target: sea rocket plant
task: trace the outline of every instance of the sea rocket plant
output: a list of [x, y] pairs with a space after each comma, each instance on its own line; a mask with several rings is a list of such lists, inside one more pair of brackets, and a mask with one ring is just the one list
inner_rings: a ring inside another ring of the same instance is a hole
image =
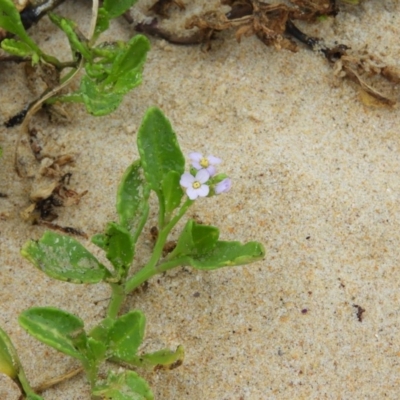
[[[187, 172], [181, 175], [180, 185], [186, 189], [186, 193], [190, 200], [194, 200], [198, 197], [202, 197], [211, 196], [215, 194], [218, 195], [229, 191], [231, 187], [231, 180], [224, 174], [220, 174], [216, 175], [216, 169], [214, 165], [221, 163], [221, 159], [211, 155], [204, 157], [201, 153], [195, 152], [189, 153], [189, 155], [193, 168], [190, 173]], [[210, 194], [210, 188], [212, 189]]]
[[[19, 323], [26, 331], [40, 341], [80, 361], [91, 388], [92, 398], [120, 400], [135, 398], [154, 400], [154, 396], [147, 382], [133, 370], [137, 367], [147, 367], [171, 369], [183, 363], [184, 350], [181, 345], [174, 350], [166, 349], [144, 354], [139, 349], [144, 339], [146, 320], [143, 312], [136, 309], [121, 313], [126, 298], [140, 286], [153, 277], [180, 266], [190, 267], [200, 270], [209, 270], [246, 264], [262, 259], [266, 253], [261, 243], [218, 240], [220, 233], [218, 227], [199, 223], [189, 218], [177, 238], [175, 248], [166, 255], [164, 250], [171, 232], [188, 210], [197, 197], [211, 196], [226, 192], [231, 188], [231, 181], [224, 173], [217, 173], [214, 165], [222, 161], [212, 156], [205, 158], [199, 153], [191, 153], [193, 165], [189, 172], [184, 172], [185, 160], [170, 123], [159, 109], [152, 108], [147, 111], [137, 135], [137, 142], [140, 159], [135, 161], [126, 169], [118, 188], [116, 209], [118, 219], [107, 223], [104, 231], [92, 237], [92, 242], [104, 251], [110, 266], [106, 267], [75, 238], [48, 231], [38, 240], [29, 240], [20, 252], [41, 271], [55, 279], [76, 284], [93, 284], [103, 282], [109, 285], [110, 301], [102, 319], [91, 330], [86, 328], [83, 320], [67, 311], [53, 307], [33, 307], [22, 312], [19, 317]], [[6, 332], [0, 329], [0, 373], [4, 373], [16, 382], [27, 400], [44, 400], [29, 384], [14, 347]], [[158, 208], [157, 238], [151, 253], [144, 264], [135, 260], [136, 246], [149, 218], [151, 191], [155, 192], [159, 201]], [[105, 380], [103, 372], [105, 362], [110, 362], [130, 369], [110, 370]], [[68, 374], [52, 380], [56, 382], [63, 381]], [[182, 187], [186, 189], [187, 198], [182, 201], [184, 194]]]
[[190, 200], [194, 200], [198, 197], [206, 197], [209, 193], [209, 186], [204, 184], [209, 180], [210, 176], [209, 172], [205, 169], [200, 169], [197, 173], [195, 177], [189, 173], [184, 173], [181, 177], [180, 184], [186, 188], [186, 192]]
[[215, 175], [216, 171], [215, 165], [221, 163], [222, 160], [218, 158], [211, 155], [207, 156], [209, 157], [204, 157], [201, 153], [195, 152], [191, 152], [189, 156], [192, 162], [192, 166], [197, 170], [206, 169], [211, 177]]
[[225, 179], [218, 183], [215, 187], [215, 194], [219, 194], [224, 193], [229, 191], [231, 187], [231, 179], [229, 178], [225, 178]]

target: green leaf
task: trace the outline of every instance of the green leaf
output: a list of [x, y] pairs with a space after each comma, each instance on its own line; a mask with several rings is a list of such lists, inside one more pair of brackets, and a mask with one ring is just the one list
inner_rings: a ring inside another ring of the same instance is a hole
[[1, 47], [7, 52], [14, 55], [21, 57], [28, 58], [32, 58], [33, 65], [39, 62], [39, 56], [33, 48], [24, 42], [13, 39], [4, 39], [1, 43]]
[[103, 7], [99, 8], [94, 37], [97, 38], [100, 34], [108, 29], [110, 19], [115, 18], [121, 15], [136, 3], [137, 0], [121, 0], [117, 1], [113, 0], [107, 0], [103, 2]]
[[76, 30], [76, 23], [66, 18], [58, 16], [57, 14], [51, 13], [47, 13], [51, 21], [63, 31], [66, 35], [69, 41], [73, 53], [78, 52], [87, 60], [92, 60], [92, 55], [86, 43], [84, 42], [86, 38], [80, 38], [80, 36]]
[[108, 245], [108, 239], [106, 234], [102, 234], [102, 233], [100, 234], [94, 234], [96, 235], [92, 236], [91, 241], [93, 243], [100, 248], [105, 251], [107, 251]]
[[104, 89], [93, 81], [85, 74], [81, 81], [79, 92], [86, 107], [87, 112], [95, 116], [103, 116], [109, 114], [117, 109], [123, 99], [123, 95], [118, 93], [108, 92], [104, 91]]
[[16, 382], [21, 389], [25, 392], [27, 400], [45, 400], [40, 396], [35, 394], [30, 386], [17, 354], [16, 350], [6, 332], [0, 328], [0, 374], [4, 374], [8, 376]]
[[94, 36], [95, 40], [102, 32], [106, 31], [109, 27], [110, 16], [106, 9], [102, 7], [98, 9], [98, 13], [95, 30]]
[[168, 257], [169, 260], [186, 255], [194, 256], [199, 255], [208, 254], [216, 245], [219, 235], [219, 230], [215, 227], [206, 225], [198, 224], [193, 220], [188, 220], [178, 240], [175, 248]]
[[33, 49], [36, 53], [41, 54], [39, 47], [35, 43], [28, 35], [23, 25], [21, 20], [20, 15], [12, 0], [0, 0], [0, 27], [13, 34], [17, 35], [24, 42]]
[[110, 18], [115, 18], [121, 15], [130, 8], [138, 1], [136, 0], [121, 0], [117, 1], [113, 0], [105, 0], [103, 4], [104, 9], [107, 10], [108, 14], [109, 14]]
[[217, 242], [219, 235], [219, 231], [217, 227], [207, 225], [199, 224], [193, 221], [191, 233], [195, 251], [198, 254], [203, 254], [208, 252], [212, 250], [215, 246]]
[[98, 385], [93, 389], [93, 395], [101, 397], [102, 399], [119, 400], [153, 400], [154, 396], [147, 382], [136, 373], [132, 371], [126, 371], [118, 374], [110, 370], [106, 382]]
[[141, 72], [146, 58], [146, 54], [150, 48], [149, 40], [144, 35], [136, 35], [130, 40], [125, 45], [117, 54], [108, 77], [103, 83], [104, 86], [113, 85], [113, 91], [120, 93], [126, 93], [141, 82]]
[[151, 366], [156, 368], [154, 369], [166, 369], [171, 370], [176, 368], [182, 365], [185, 355], [184, 350], [182, 346], [178, 346], [175, 352], [169, 349], [165, 349], [157, 351], [152, 353], [148, 353], [136, 358], [131, 364], [144, 367]]
[[131, 164], [125, 172], [118, 187], [116, 208], [121, 225], [129, 229], [134, 225], [134, 222], [140, 212], [142, 206], [144, 195], [144, 181], [141, 175], [141, 170], [140, 159]]
[[89, 336], [98, 341], [102, 342], [106, 344], [108, 343], [109, 331], [112, 326], [113, 326], [114, 322], [115, 321], [111, 318], [108, 317], [103, 320], [97, 326], [93, 328], [89, 335]]
[[175, 171], [171, 170], [166, 175], [162, 182], [162, 191], [165, 204], [165, 210], [166, 214], [170, 214], [180, 205], [182, 197], [184, 193], [180, 185], [180, 179], [181, 175]]
[[134, 256], [134, 245], [132, 236], [127, 229], [114, 222], [109, 222], [107, 225], [105, 235], [106, 239], [105, 246], [107, 259], [112, 263], [116, 270], [122, 273], [130, 267]]
[[248, 264], [263, 259], [265, 255], [265, 251], [263, 245], [257, 242], [249, 242], [243, 245], [239, 242], [232, 242], [218, 241], [215, 246], [210, 252], [189, 257], [189, 265], [197, 269], [206, 270], [210, 270], [228, 266], [234, 266]]
[[83, 246], [77, 241], [70, 237], [47, 231], [39, 241], [28, 241], [21, 250], [21, 254], [31, 262], [39, 269], [54, 279], [75, 283], [97, 283], [110, 276], [110, 272]]
[[19, 323], [27, 332], [40, 341], [48, 345], [65, 354], [69, 355], [82, 361], [84, 357], [76, 348], [77, 337], [81, 340], [84, 326], [83, 321], [79, 318], [71, 314], [59, 309], [50, 307], [35, 307], [23, 311], [19, 317]]
[[126, 170], [119, 185], [117, 193], [117, 202], [116, 206], [121, 225], [128, 229], [132, 236], [133, 243], [135, 246], [137, 240], [140, 235], [147, 220], [149, 212], [149, 204], [148, 200], [150, 195], [150, 189], [148, 184], [143, 180], [140, 160], [137, 160]]
[[8, 376], [13, 379], [16, 377], [21, 367], [17, 355], [16, 350], [6, 332], [0, 328], [0, 373], [4, 374]]
[[150, 186], [157, 194], [160, 200], [163, 195], [161, 186], [164, 179], [170, 171], [174, 171], [180, 176], [184, 171], [185, 160], [179, 146], [175, 132], [173, 131], [169, 121], [158, 108], [150, 108], [147, 111], [139, 130], [137, 140], [142, 166], [146, 179]]
[[44, 400], [44, 398], [36, 394], [32, 393], [27, 395], [26, 400]]
[[106, 344], [100, 341], [98, 341], [92, 338], [93, 337], [88, 337], [87, 340], [87, 348], [86, 355], [88, 359], [92, 361], [96, 366], [97, 367], [105, 358], [106, 350]]
[[87, 111], [93, 115], [98, 116], [109, 114], [119, 106], [125, 94], [141, 83], [143, 65], [145, 61], [147, 52], [150, 46], [147, 38], [141, 35], [137, 35], [131, 39], [128, 43], [119, 43], [118, 46], [106, 46], [104, 51], [99, 47], [92, 51], [97, 55], [104, 52], [105, 58], [97, 57], [92, 63], [86, 63], [85, 67], [87, 74], [82, 78], [79, 91], [74, 94], [74, 99], [79, 99], [85, 104]]
[[126, 94], [131, 90], [141, 84], [142, 80], [142, 70], [138, 68], [139, 69], [133, 69], [127, 72], [123, 75], [116, 77], [116, 79], [110, 82], [111, 73], [104, 81], [101, 86], [102, 90], [111, 90], [115, 93], [122, 95]]
[[109, 345], [109, 349], [114, 357], [116, 357], [121, 360], [128, 362], [135, 357], [138, 349], [142, 342], [144, 337], [145, 325], [146, 321], [145, 316], [140, 310], [133, 310], [117, 319], [109, 331], [109, 337], [108, 341]]
[[[85, 63], [85, 70], [88, 77], [94, 81], [92, 82], [97, 83], [102, 81], [106, 79], [108, 75], [111, 68], [111, 64], [113, 60], [115, 55], [112, 56], [113, 50], [102, 50], [101, 53], [112, 53], [105, 55], [94, 54], [95, 60], [91, 63]], [[98, 50], [92, 50], [97, 53], [101, 52]]]

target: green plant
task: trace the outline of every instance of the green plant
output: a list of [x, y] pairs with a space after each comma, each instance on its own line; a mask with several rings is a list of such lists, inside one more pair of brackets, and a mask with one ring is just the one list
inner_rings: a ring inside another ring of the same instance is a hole
[[[221, 160], [213, 156], [205, 157], [198, 153], [191, 153], [192, 165], [190, 172], [185, 172], [185, 159], [178, 144], [176, 136], [169, 122], [159, 109], [153, 107], [147, 111], [138, 133], [137, 142], [140, 158], [127, 169], [118, 188], [116, 209], [119, 221], [107, 223], [104, 233], [93, 236], [92, 241], [104, 251], [112, 267], [106, 267], [76, 239], [47, 231], [39, 241], [28, 241], [23, 247], [21, 253], [39, 269], [52, 278], [77, 284], [107, 283], [111, 289], [111, 297], [105, 318], [89, 332], [85, 332], [83, 320], [62, 310], [50, 307], [36, 307], [23, 311], [19, 318], [20, 325], [29, 333], [42, 342], [80, 361], [91, 386], [93, 396], [109, 399], [152, 399], [153, 395], [147, 383], [136, 372], [129, 370], [116, 373], [111, 371], [105, 381], [99, 380], [98, 373], [101, 363], [108, 361], [133, 367], [148, 366], [176, 366], [182, 363], [184, 354], [182, 346], [173, 351], [165, 349], [149, 354], [137, 354], [144, 337], [145, 317], [140, 310], [132, 310], [120, 316], [120, 310], [127, 296], [150, 278], [179, 266], [189, 266], [201, 270], [208, 270], [251, 263], [264, 257], [265, 253], [263, 246], [256, 241], [244, 244], [219, 240], [219, 231], [217, 227], [200, 224], [191, 219], [186, 222], [173, 250], [165, 255], [163, 251], [170, 233], [197, 198], [214, 196], [229, 190], [232, 182], [225, 174], [218, 174], [215, 167]], [[152, 253], [144, 267], [132, 266], [135, 258], [136, 245], [149, 216], [149, 199], [152, 191], [158, 197], [158, 234]], [[0, 332], [0, 370], [18, 382], [28, 399], [41, 399], [28, 385], [13, 346], [4, 332]]]
[[[108, 29], [110, 20], [119, 16], [132, 6], [137, 0], [104, 1], [102, 7], [98, 8], [98, 0], [93, 0], [92, 21], [87, 38], [79, 29], [75, 22], [54, 13], [48, 13], [50, 20], [66, 34], [71, 50], [71, 60], [62, 63], [57, 57], [45, 53], [33, 40], [26, 31], [22, 23], [20, 15], [12, 0], [0, 0], [0, 27], [18, 38], [5, 38], [1, 43], [1, 48], [11, 54], [31, 61], [33, 65], [53, 65], [55, 77], [61, 74], [58, 87], [49, 87], [40, 100], [50, 105], [56, 102], [70, 102], [83, 103], [90, 114], [99, 116], [109, 114], [119, 106], [125, 94], [141, 83], [141, 75], [149, 45], [147, 38], [142, 35], [137, 35], [126, 42], [120, 41], [95, 44], [101, 33]], [[82, 67], [85, 72], [81, 79], [79, 89], [74, 92], [57, 95], [60, 89], [65, 87], [77, 74]]]

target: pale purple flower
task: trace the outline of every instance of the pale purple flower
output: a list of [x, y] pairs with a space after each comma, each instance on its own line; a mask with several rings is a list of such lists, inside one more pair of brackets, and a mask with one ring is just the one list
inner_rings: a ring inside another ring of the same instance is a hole
[[211, 177], [216, 174], [216, 170], [215, 165], [221, 163], [222, 160], [218, 158], [211, 155], [204, 157], [201, 153], [193, 152], [189, 154], [189, 156], [192, 162], [192, 166], [197, 170], [206, 169]]
[[227, 192], [230, 190], [232, 184], [231, 179], [227, 178], [224, 179], [215, 186], [215, 194], [219, 194]]
[[190, 200], [194, 200], [198, 197], [206, 197], [209, 193], [209, 186], [204, 184], [209, 180], [210, 176], [209, 172], [205, 169], [200, 169], [197, 173], [195, 177], [189, 173], [184, 173], [181, 177], [180, 182], [181, 186], [186, 187], [186, 192]]

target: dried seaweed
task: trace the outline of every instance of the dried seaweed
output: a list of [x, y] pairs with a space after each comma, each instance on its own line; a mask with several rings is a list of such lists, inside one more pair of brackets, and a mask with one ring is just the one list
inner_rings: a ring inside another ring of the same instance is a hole
[[140, 23], [136, 24], [135, 29], [138, 32], [143, 33], [163, 39], [173, 44], [182, 45], [186, 45], [201, 44], [209, 41], [212, 34], [211, 30], [205, 32], [201, 30], [198, 30], [191, 35], [187, 36], [183, 36], [169, 31], [161, 27], [157, 18], [153, 18], [150, 22], [144, 23]]
[[[29, 128], [28, 132], [29, 144], [23, 147], [28, 147], [24, 158], [21, 153], [18, 158], [18, 163], [24, 170], [24, 176], [29, 179], [31, 184], [29, 197], [30, 203], [21, 213], [21, 218], [34, 224], [39, 224], [52, 223], [58, 216], [56, 209], [62, 207], [66, 207], [79, 204], [80, 200], [87, 192], [87, 189], [81, 193], [69, 188], [70, 179], [73, 174], [64, 171], [65, 166], [72, 165], [75, 161], [75, 156], [71, 154], [66, 154], [53, 156], [47, 152], [45, 144], [41, 142], [40, 133], [34, 128]], [[52, 224], [59, 229], [65, 229], [54, 224]], [[71, 230], [75, 232], [74, 228], [67, 228]]]
[[[305, 44], [313, 50], [320, 50], [330, 62], [334, 64], [334, 72], [335, 76], [342, 78], [346, 77], [359, 85], [361, 89], [380, 102], [392, 106], [396, 105], [396, 100], [375, 87], [376, 86], [385, 86], [385, 82], [395, 84], [400, 83], [400, 69], [388, 65], [378, 57], [370, 54], [365, 50], [358, 53], [352, 52], [350, 48], [343, 44], [339, 44], [332, 48], [325, 46], [322, 40], [318, 38], [308, 36], [299, 30], [292, 21], [287, 21], [287, 32], [289, 32], [297, 39]], [[367, 82], [375, 78], [373, 83]], [[390, 91], [390, 87], [386, 89]]]
[[[63, 156], [51, 162], [49, 159], [45, 159], [40, 172], [34, 183], [34, 187], [30, 195], [31, 204], [21, 212], [21, 216], [25, 221], [29, 221], [33, 224], [38, 224], [45, 225], [54, 229], [60, 229], [67, 233], [82, 234], [79, 230], [70, 227], [64, 228], [52, 223], [58, 216], [55, 209], [61, 207], [66, 207], [79, 204], [80, 200], [87, 192], [87, 190], [80, 193], [68, 188], [71, 173], [67, 173], [60, 177], [60, 165], [66, 162], [71, 162], [68, 157]], [[70, 230], [68, 232], [62, 229]]]
[[174, 5], [178, 7], [179, 9], [184, 10], [185, 6], [182, 1], [178, 0], [158, 0], [153, 6], [149, 8], [149, 11], [151, 11], [159, 15], [164, 17], [168, 17], [168, 12], [170, 8]]
[[[334, 74], [339, 77], [349, 79], [358, 84], [363, 91], [381, 103], [392, 106], [397, 103], [392, 94], [395, 84], [400, 83], [400, 70], [393, 66], [387, 65], [377, 57], [372, 55], [365, 51], [357, 54], [344, 44], [338, 44], [333, 47], [326, 46], [322, 38], [309, 36], [303, 32], [295, 25], [294, 21], [314, 22], [321, 16], [337, 16], [339, 9], [335, 0], [291, 0], [292, 6], [279, 3], [265, 3], [258, 0], [221, 0], [221, 5], [228, 5], [232, 9], [227, 13], [217, 10], [209, 11], [200, 15], [194, 15], [186, 21], [185, 28], [194, 32], [189, 35], [184, 35], [169, 32], [163, 28], [157, 19], [153, 19], [150, 24], [139, 24], [135, 27], [141, 32], [160, 37], [174, 44], [202, 44], [207, 51], [211, 48], [211, 43], [218, 33], [227, 30], [235, 30], [235, 37], [239, 43], [243, 37], [255, 36], [267, 46], [272, 46], [278, 50], [283, 49], [294, 51], [298, 50], [298, 41], [305, 44], [312, 50], [322, 52], [326, 58], [334, 67]], [[159, 1], [152, 7], [167, 7], [174, 2], [168, 1]], [[160, 15], [165, 14], [166, 9], [160, 8]]]

